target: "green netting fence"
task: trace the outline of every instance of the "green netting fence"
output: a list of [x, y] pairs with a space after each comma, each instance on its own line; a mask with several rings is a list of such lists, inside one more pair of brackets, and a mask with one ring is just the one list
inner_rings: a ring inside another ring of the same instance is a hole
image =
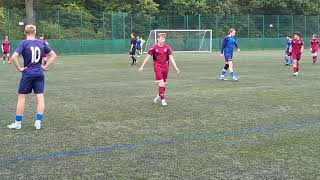
[[[177, 16], [168, 15], [160, 16], [151, 16], [143, 14], [129, 14], [118, 12], [97, 12], [93, 14], [84, 11], [74, 12], [56, 12], [48, 11], [35, 11], [34, 14], [35, 23], [38, 29], [38, 33], [45, 33], [47, 39], [52, 47], [60, 54], [116, 53], [124, 53], [128, 51], [130, 34], [132, 31], [147, 39], [151, 30], [156, 29], [211, 29], [213, 32], [212, 47], [213, 51], [217, 51], [220, 47], [221, 41], [227, 30], [232, 27], [237, 28], [237, 35], [240, 47], [245, 50], [284, 49], [286, 42], [285, 37], [295, 31], [299, 31], [305, 40], [309, 40], [313, 33], [320, 33], [320, 16], [284, 15], [217, 15]], [[7, 35], [11, 40], [13, 49], [17, 42], [23, 38], [23, 27], [18, 24], [25, 21], [25, 16], [24, 11], [4, 10], [0, 19], [0, 37]]]

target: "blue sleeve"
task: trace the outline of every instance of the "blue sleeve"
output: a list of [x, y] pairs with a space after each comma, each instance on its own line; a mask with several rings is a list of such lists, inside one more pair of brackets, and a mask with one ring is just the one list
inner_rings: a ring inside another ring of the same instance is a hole
[[234, 43], [236, 48], [239, 49], [238, 47], [237, 40], [235, 38], [235, 43]]
[[24, 49], [24, 41], [20, 42], [15, 51], [17, 53], [20, 55], [22, 53]]
[[223, 53], [224, 49], [226, 46], [228, 39], [226, 36], [223, 41], [223, 43], [221, 49], [221, 53]]
[[53, 50], [46, 44], [44, 44], [44, 52], [47, 54], [51, 52]]

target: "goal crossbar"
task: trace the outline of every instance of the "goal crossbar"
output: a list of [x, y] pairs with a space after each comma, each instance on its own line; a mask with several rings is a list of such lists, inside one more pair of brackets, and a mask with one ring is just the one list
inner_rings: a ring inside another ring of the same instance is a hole
[[[153, 44], [156, 44], [157, 40], [157, 35], [159, 32], [168, 34], [167, 35], [167, 42], [175, 53], [184, 52], [196, 53], [195, 52], [201, 53], [205, 53], [212, 52], [212, 30], [210, 29], [190, 29], [186, 30], [182, 29], [156, 29], [150, 31], [149, 36], [144, 49], [144, 53], [146, 53]], [[192, 47], [188, 47], [191, 43]], [[176, 37], [171, 37], [174, 36]]]

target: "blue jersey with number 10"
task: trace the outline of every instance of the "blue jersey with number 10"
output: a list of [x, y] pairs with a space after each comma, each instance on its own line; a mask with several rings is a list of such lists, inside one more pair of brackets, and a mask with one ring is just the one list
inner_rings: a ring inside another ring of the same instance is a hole
[[42, 62], [42, 58], [43, 52], [48, 53], [52, 52], [51, 48], [39, 40], [35, 39], [34, 40], [30, 40], [26, 39], [28, 40], [23, 40], [18, 46], [15, 51], [17, 53], [22, 55], [23, 57], [25, 70], [23, 72], [23, 76], [28, 77], [32, 77], [36, 76], [43, 75], [43, 70], [41, 66]]

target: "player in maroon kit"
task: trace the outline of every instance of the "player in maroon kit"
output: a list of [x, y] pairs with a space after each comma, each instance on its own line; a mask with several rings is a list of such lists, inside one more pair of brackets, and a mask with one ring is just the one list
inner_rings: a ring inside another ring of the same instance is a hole
[[[40, 34], [39, 40], [45, 45], [48, 46], [49, 44], [45, 39], [44, 34]], [[47, 61], [46, 53], [44, 52], [43, 51], [42, 60], [43, 58], [42, 64], [43, 66], [46, 65]]]
[[310, 43], [310, 48], [313, 60], [313, 64], [315, 64], [317, 61], [318, 50], [320, 45], [320, 41], [315, 33], [312, 38], [309, 43]]
[[290, 51], [289, 51], [292, 56], [293, 64], [293, 68], [294, 74], [292, 75], [297, 76], [298, 76], [299, 68], [299, 62], [301, 58], [301, 55], [304, 49], [304, 43], [303, 38], [302, 40], [299, 32], [295, 32], [294, 34], [294, 38], [291, 43]]
[[157, 41], [158, 43], [152, 46], [148, 52], [148, 55], [147, 55], [138, 71], [141, 72], [143, 71], [145, 65], [151, 56], [152, 58], [153, 56], [154, 64], [153, 62], [154, 68], [155, 78], [158, 83], [159, 86], [157, 95], [153, 102], [157, 103], [159, 99], [161, 99], [161, 103], [163, 106], [167, 106], [164, 95], [167, 82], [168, 73], [169, 69], [169, 60], [170, 60], [175, 69], [178, 75], [180, 71], [176, 64], [173, 56], [172, 53], [171, 47], [165, 43], [166, 38], [166, 34], [164, 33], [158, 33], [157, 36]]
[[2, 43], [1, 47], [3, 55], [3, 64], [5, 64], [5, 63], [6, 57], [8, 62], [10, 64], [11, 64], [10, 59], [10, 42], [7, 35], [6, 37], [5, 35], [5, 38], [3, 42]]

